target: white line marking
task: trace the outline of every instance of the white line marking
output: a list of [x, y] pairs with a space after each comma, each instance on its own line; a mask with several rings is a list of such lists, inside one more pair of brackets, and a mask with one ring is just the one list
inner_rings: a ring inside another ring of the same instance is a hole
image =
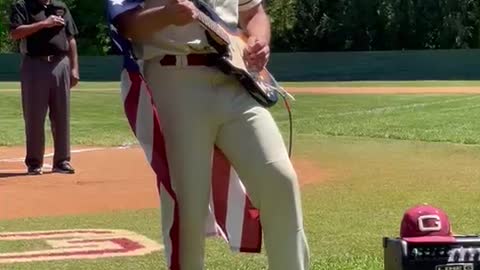
[[[96, 151], [104, 149], [105, 148], [88, 148], [86, 149], [72, 150], [71, 153], [78, 153], [85, 152]], [[19, 158], [1, 159], [0, 158], [0, 162], [23, 162], [25, 158], [23, 157]], [[49, 157], [53, 157], [53, 153], [50, 153], [43, 156], [46, 158]]]
[[[131, 148], [133, 144], [125, 144], [123, 145], [118, 147], [108, 148], [89, 148], [74, 150], [71, 151], [71, 153], [78, 153], [89, 152], [113, 149], [123, 150]], [[23, 157], [17, 157], [19, 158], [14, 158], [0, 159], [0, 162], [10, 163], [23, 162], [25, 158]], [[44, 155], [45, 158], [49, 157], [53, 157], [53, 153], [49, 153]], [[44, 168], [52, 168], [52, 165], [48, 164], [44, 164]]]
[[4, 233], [0, 234], [0, 241], [37, 241], [42, 240], [45, 245], [43, 250], [39, 249], [28, 251], [4, 253], [6, 252], [0, 252], [0, 264], [4, 264], [39, 261], [52, 261], [82, 259], [94, 259], [118, 257], [141, 256], [164, 250], [164, 246], [151, 239], [132, 231], [122, 230], [86, 229], [71, 229], [73, 230], [54, 231], [20, 232]]

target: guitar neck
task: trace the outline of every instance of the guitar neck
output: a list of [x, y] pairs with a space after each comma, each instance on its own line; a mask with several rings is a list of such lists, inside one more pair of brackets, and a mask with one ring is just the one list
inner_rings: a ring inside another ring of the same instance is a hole
[[222, 40], [225, 44], [229, 44], [230, 40], [228, 35], [220, 25], [209, 17], [206, 14], [199, 10], [198, 16], [197, 19], [201, 24], [202, 26]]

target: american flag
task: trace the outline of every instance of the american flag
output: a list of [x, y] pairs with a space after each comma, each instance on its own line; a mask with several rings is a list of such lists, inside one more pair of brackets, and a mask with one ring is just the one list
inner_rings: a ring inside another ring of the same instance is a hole
[[[180, 219], [178, 213], [178, 205], [175, 193], [172, 187], [166, 155], [165, 146], [161, 123], [161, 115], [158, 114], [151, 93], [156, 89], [150, 89], [142, 74], [142, 61], [136, 57], [133, 51], [131, 42], [120, 35], [112, 22], [115, 17], [124, 12], [141, 5], [144, 1], [134, 0], [107, 0], [107, 15], [112, 43], [123, 56], [123, 65], [121, 73], [121, 91], [125, 114], [132, 130], [143, 149], [146, 157], [157, 177], [157, 187], [161, 198], [174, 208], [173, 221], [169, 229], [169, 237], [165, 240], [165, 251], [170, 270], [179, 270], [179, 256], [178, 248]], [[212, 164], [211, 198], [209, 207], [210, 213], [207, 219], [207, 227], [206, 236], [221, 236], [227, 241], [233, 251], [242, 252], [258, 253], [261, 251], [262, 235], [259, 212], [252, 204], [244, 186], [230, 163], [221, 150], [214, 146], [214, 153]]]

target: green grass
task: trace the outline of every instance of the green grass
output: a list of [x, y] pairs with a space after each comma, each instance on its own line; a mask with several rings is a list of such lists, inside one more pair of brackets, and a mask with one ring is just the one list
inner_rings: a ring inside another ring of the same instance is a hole
[[[297, 101], [293, 104], [294, 126], [295, 134], [302, 134], [380, 138], [385, 138], [420, 141], [461, 143], [468, 144], [480, 144], [480, 122], [477, 118], [480, 114], [480, 95], [390, 95], [323, 95], [319, 96], [297, 95]], [[285, 114], [279, 107], [275, 111], [280, 127], [285, 131], [288, 127], [288, 122]]]
[[[119, 85], [119, 82], [81, 82], [73, 89], [78, 90], [93, 90], [95, 91], [105, 89], [110, 90], [114, 90], [118, 89]], [[11, 91], [20, 89], [20, 83], [18, 82], [0, 82], [0, 91], [3, 90], [9, 90]]]
[[[475, 144], [480, 143], [480, 121], [478, 121], [480, 95], [323, 95], [319, 96], [303, 95], [296, 95], [297, 101], [293, 102], [294, 125], [295, 135], [303, 134], [381, 138]], [[134, 143], [135, 139], [128, 126], [124, 115], [119, 92], [110, 90], [105, 86], [97, 88], [98, 84], [91, 84], [93, 88], [76, 89], [72, 92], [71, 119], [71, 135], [72, 145], [103, 145], [107, 146]], [[15, 91], [0, 92], [0, 106], [2, 110], [0, 116], [0, 145], [24, 145], [24, 131], [19, 92]], [[288, 119], [284, 107], [280, 104], [271, 110], [285, 135], [288, 128]], [[51, 145], [51, 138], [47, 135], [47, 144]], [[46, 121], [47, 132], [50, 132]], [[109, 83], [110, 86], [117, 83]]]
[[348, 81], [340, 82], [336, 81], [332, 82], [315, 81], [309, 82], [282, 82], [281, 84], [285, 87], [475, 87], [480, 86], [480, 81], [449, 81], [436, 80], [432, 81]]
[[[71, 138], [72, 144], [81, 145], [120, 145], [135, 142], [131, 131], [125, 118], [121, 101], [120, 93], [113, 91], [104, 91], [96, 89], [85, 91], [80, 89], [76, 89], [72, 92], [71, 105]], [[18, 92], [0, 92], [0, 106], [1, 110], [0, 117], [0, 145], [20, 145], [24, 144], [24, 127], [23, 118], [21, 110], [21, 100]], [[49, 122], [46, 120], [47, 144], [51, 145], [52, 141], [50, 135]]]
[[[423, 80], [421, 81], [339, 81], [315, 81], [301, 82], [289, 81], [281, 82], [279, 83], [285, 87], [475, 87], [480, 86], [480, 81], [473, 80], [469, 81], [455, 81], [451, 80], [447, 81], [439, 80]], [[74, 89], [83, 90], [97, 90], [101, 89], [108, 90], [117, 90], [119, 85], [118, 82], [82, 82]], [[17, 90], [20, 86], [20, 82], [0, 82], [0, 90]]]
[[[381, 270], [383, 261], [382, 236], [397, 237], [403, 211], [414, 204], [426, 202], [445, 209], [449, 215], [456, 233], [480, 233], [478, 226], [480, 207], [480, 148], [470, 146], [374, 139], [341, 138], [300, 136], [297, 155], [308, 157], [330, 176], [323, 184], [304, 187], [302, 194], [306, 229], [311, 251], [312, 270], [348, 269], [354, 270]], [[13, 231], [88, 228], [125, 229], [135, 231], [161, 243], [158, 209], [52, 218], [22, 219], [0, 223], [0, 231]], [[9, 266], [8, 270], [41, 270], [60, 269], [64, 270], [91, 269], [112, 270], [117, 269], [130, 270], [141, 269], [145, 270], [166, 269], [162, 252], [158, 252], [147, 256], [127, 258], [35, 263], [20, 263]], [[266, 269], [266, 254], [256, 255], [232, 254], [222, 240], [210, 238], [207, 242], [207, 269], [219, 270], [242, 269]], [[5, 244], [0, 241], [0, 251], [5, 250]]]
[[2, 253], [19, 252], [43, 250], [50, 248], [43, 240], [32, 240], [30, 241], [11, 241], [7, 243], [8, 242], [0, 242], [0, 249]]

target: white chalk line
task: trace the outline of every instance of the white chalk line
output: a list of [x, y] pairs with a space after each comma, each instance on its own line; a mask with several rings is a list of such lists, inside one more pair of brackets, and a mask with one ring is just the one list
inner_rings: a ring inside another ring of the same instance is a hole
[[[21, 158], [14, 158], [0, 159], [0, 162], [12, 163], [19, 162], [23, 162], [25, 158], [23, 157], [19, 157]], [[85, 152], [96, 151], [101, 150], [106, 148], [88, 148], [84, 149], [72, 150], [71, 153], [80, 153]], [[54, 154], [53, 153], [49, 153], [44, 155], [44, 158], [53, 157]]]
[[[90, 152], [106, 150], [112, 149], [123, 150], [131, 148], [131, 145], [124, 145], [122, 146], [110, 148], [89, 148], [73, 150], [70, 152], [73, 154], [79, 153]], [[25, 158], [26, 157], [21, 157], [17, 158], [14, 158], [0, 159], [0, 163], [13, 163], [24, 162]], [[11, 173], [24, 172], [24, 170], [16, 169], [11, 170], [7, 169], [0, 169], [0, 173]], [[46, 163], [45, 162], [42, 169], [51, 169], [53, 168], [52, 164]], [[49, 153], [44, 155], [44, 158], [53, 157], [53, 153]]]
[[[25, 169], [0, 169], [0, 173], [24, 173], [25, 171]], [[42, 168], [42, 170], [49, 170], [53, 169], [53, 166], [51, 164], [45, 163]]]

